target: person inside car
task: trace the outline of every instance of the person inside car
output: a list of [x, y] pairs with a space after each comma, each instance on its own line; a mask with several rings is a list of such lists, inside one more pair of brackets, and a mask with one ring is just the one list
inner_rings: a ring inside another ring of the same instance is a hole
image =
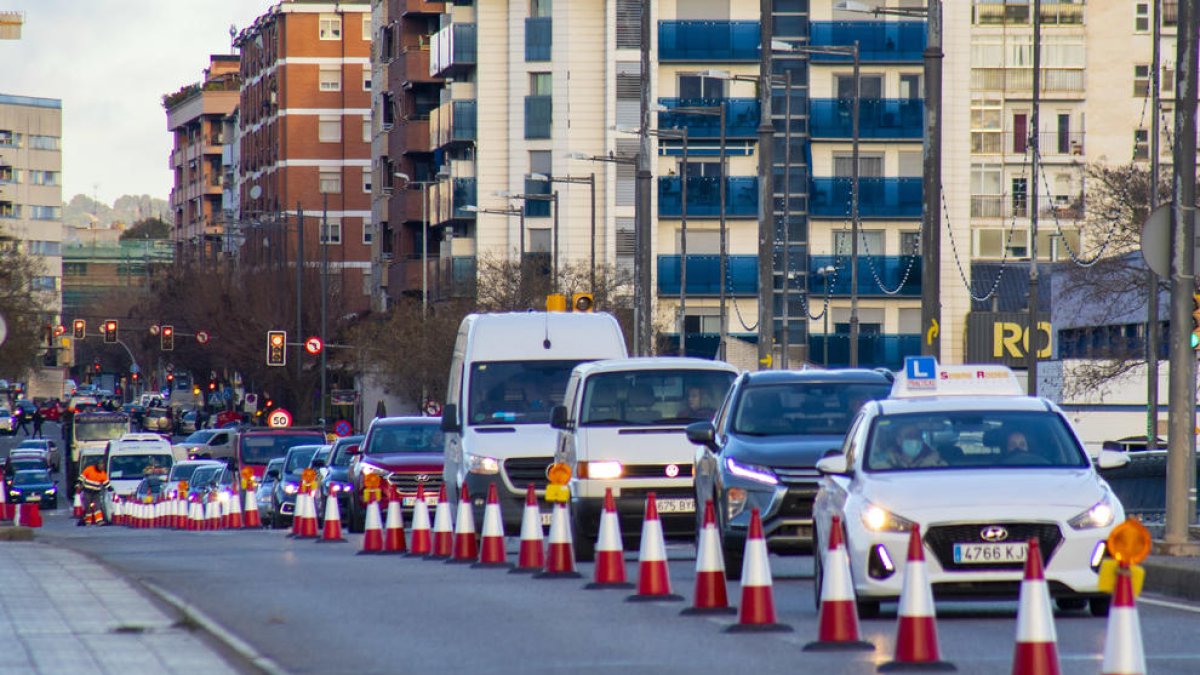
[[890, 443], [881, 458], [882, 462], [872, 462], [874, 468], [893, 469], [920, 468], [946, 466], [947, 464], [938, 452], [923, 441], [920, 429], [914, 424], [903, 424], [895, 432]]
[[1048, 459], [1040, 454], [1030, 450], [1030, 445], [1026, 436], [1022, 431], [1012, 430], [1007, 434], [1004, 447], [1004, 452], [1001, 458], [1001, 463], [1011, 465], [1046, 464], [1050, 463]]
[[702, 387], [698, 386], [692, 386], [688, 388], [686, 406], [679, 410], [677, 417], [701, 420], [711, 419], [715, 413], [715, 409], [708, 405], [705, 399], [705, 393]]

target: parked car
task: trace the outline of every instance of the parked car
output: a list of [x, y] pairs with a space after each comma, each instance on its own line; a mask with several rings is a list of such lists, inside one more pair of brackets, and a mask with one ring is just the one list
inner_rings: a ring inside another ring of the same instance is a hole
[[262, 479], [258, 484], [255, 493], [256, 502], [262, 524], [266, 527], [273, 526], [274, 510], [273, 493], [284, 465], [284, 458], [277, 458], [269, 461]]
[[411, 508], [415, 502], [418, 485], [424, 485], [427, 503], [434, 504], [442, 483], [442, 471], [444, 438], [437, 418], [419, 417], [374, 418], [360, 447], [360, 453], [353, 455], [348, 472], [351, 486], [347, 519], [352, 532], [361, 532], [365, 519], [365, 505], [363, 501], [364, 478], [369, 474], [377, 474], [382, 480], [381, 506], [385, 508], [392, 497], [400, 499], [403, 508]]
[[272, 517], [272, 526], [277, 529], [289, 525], [295, 512], [296, 496], [300, 489], [303, 471], [309, 467], [313, 457], [322, 446], [316, 445], [301, 445], [290, 447], [284, 457], [283, 465], [278, 474], [278, 480], [273, 491]]
[[48, 470], [43, 469], [27, 469], [16, 471], [8, 488], [8, 501], [16, 503], [38, 503], [50, 509], [56, 509], [59, 503], [56, 485]]
[[52, 471], [57, 471], [61, 466], [61, 455], [57, 445], [53, 440], [41, 438], [39, 439], [26, 439], [20, 442], [14, 451], [26, 449], [34, 449], [46, 451], [49, 461]]
[[345, 518], [349, 512], [350, 491], [354, 488], [349, 479], [349, 467], [354, 455], [358, 452], [361, 443], [365, 436], [360, 435], [339, 438], [331, 446], [331, 454], [321, 475], [320, 486], [320, 504], [319, 512], [323, 517], [326, 501], [330, 495], [335, 495], [338, 500], [339, 513]]

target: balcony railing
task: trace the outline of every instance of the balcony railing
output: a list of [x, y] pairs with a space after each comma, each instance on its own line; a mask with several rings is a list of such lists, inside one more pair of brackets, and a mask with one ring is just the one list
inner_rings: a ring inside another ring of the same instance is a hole
[[702, 115], [672, 112], [674, 109], [684, 107], [715, 107], [724, 102], [726, 107], [726, 127], [725, 131], [727, 139], [744, 139], [756, 137], [759, 120], [759, 101], [751, 98], [733, 98], [721, 99], [699, 98], [660, 98], [658, 102], [669, 110], [658, 113], [658, 129], [686, 128], [689, 140], [719, 138], [720, 134], [719, 117], [712, 115]]
[[[907, 255], [896, 256], [882, 255], [862, 255], [860, 250], [857, 263], [858, 275], [858, 296], [891, 297], [919, 297], [921, 292], [922, 261], [919, 256]], [[837, 270], [836, 276], [830, 274], [828, 292], [832, 296], [848, 296], [851, 292], [851, 255], [834, 256], [830, 255], [809, 255], [809, 293], [815, 298], [826, 294], [826, 285], [818, 273], [821, 268], [832, 267]]]
[[477, 61], [477, 36], [476, 23], [452, 23], [438, 31], [431, 38], [430, 75], [437, 77], [448, 76], [462, 70], [468, 70], [474, 67]]
[[433, 82], [438, 80], [431, 73], [431, 53], [428, 45], [414, 45], [405, 48], [401, 51], [400, 58], [403, 62], [399, 65], [405, 82]]
[[552, 39], [552, 17], [531, 17], [525, 19], [525, 61], [549, 61], [551, 57]]
[[[1025, 154], [1028, 150], [1031, 134], [1018, 135], [1013, 132], [989, 131], [973, 131], [971, 137], [971, 154]], [[1080, 131], [1072, 132], [1042, 131], [1038, 134], [1040, 156], [1081, 156], [1084, 152], [1085, 132]]]
[[[860, 99], [859, 114], [859, 137], [866, 139], [920, 139], [923, 134], [923, 101], [918, 99]], [[843, 139], [853, 139], [853, 101], [848, 99], [810, 99], [810, 130], [813, 138]]]
[[[692, 176], [687, 179], [687, 218], [719, 218], [721, 214], [720, 201], [720, 178]], [[731, 176], [726, 178], [725, 212], [726, 218], [756, 218], [758, 214], [758, 178], [754, 176]], [[658, 178], [659, 190], [659, 217], [679, 217], [683, 215], [682, 182], [679, 176], [663, 176]]]
[[[1003, 195], [971, 195], [971, 216], [975, 218], [1029, 218], [1030, 210], [1028, 199], [1014, 199], [1010, 193]], [[1081, 195], [1066, 195], [1061, 198], [1053, 195], [1043, 195], [1039, 200], [1038, 215], [1068, 220], [1078, 220], [1086, 215], [1085, 203]]]
[[431, 111], [429, 125], [431, 147], [436, 149], [453, 144], [474, 142], [477, 138], [477, 109], [475, 100], [459, 100], [448, 102]]
[[[865, 218], [920, 218], [922, 211], [922, 178], [860, 178], [859, 201], [859, 215]], [[814, 177], [812, 181], [810, 204], [810, 211], [813, 216], [849, 218], [851, 213], [851, 177]]]
[[[859, 45], [859, 57], [861, 62], [912, 62], [921, 61], [926, 42], [926, 26], [924, 21], [839, 21], [835, 22], [811, 22], [809, 45], [814, 46], [851, 46], [857, 41]], [[812, 54], [813, 61], [851, 61], [851, 56], [825, 54]]]
[[[1032, 11], [1031, 2], [1025, 1], [986, 3], [975, 2], [973, 21], [978, 25], [1027, 25], [1031, 23]], [[1084, 17], [1084, 5], [1080, 2], [1046, 2], [1041, 5], [1041, 20], [1043, 25], [1082, 25]]]
[[436, 183], [429, 188], [430, 210], [430, 223], [435, 225], [457, 219], [475, 219], [475, 213], [464, 209], [465, 206], [478, 205], [476, 179], [472, 178], [454, 178], [450, 180]]
[[525, 139], [547, 139], [551, 137], [552, 121], [552, 96], [525, 96]]
[[[919, 355], [921, 351], [921, 336], [917, 334], [894, 334], [860, 333], [858, 344], [859, 368], [886, 368], [890, 370], [897, 370], [901, 368], [905, 357]], [[850, 338], [848, 333], [832, 332], [827, 336], [820, 333], [810, 332], [808, 337], [809, 361], [822, 364], [827, 360], [830, 367], [845, 367], [849, 366]], [[826, 348], [828, 356], [826, 360]]]
[[659, 62], [712, 62], [757, 61], [759, 57], [759, 23], [755, 21], [720, 21], [716, 20], [702, 21], [693, 20], [689, 21], [661, 21], [659, 25]]
[[[720, 255], [688, 255], [687, 260], [687, 294], [691, 296], [718, 296], [720, 292]], [[727, 255], [726, 293], [737, 296], [752, 296], [758, 293], [758, 274], [757, 255]], [[664, 296], [679, 296], [681, 282], [681, 255], [659, 255], [657, 273], [659, 295]]]
[[[971, 68], [971, 89], [1001, 92], [1032, 92], [1032, 68]], [[1042, 95], [1084, 94], [1086, 82], [1084, 68], [1042, 68], [1040, 86]]]

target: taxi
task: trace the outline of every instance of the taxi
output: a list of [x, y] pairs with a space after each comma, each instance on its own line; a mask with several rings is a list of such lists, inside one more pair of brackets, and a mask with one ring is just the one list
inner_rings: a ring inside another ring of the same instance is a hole
[[[816, 466], [823, 476], [813, 509], [816, 529], [815, 582], [819, 599], [823, 575], [822, 557], [834, 515], [842, 520], [860, 615], [877, 616], [881, 602], [896, 600], [900, 593], [910, 528], [918, 525], [923, 539], [927, 571], [935, 598], [1018, 598], [1029, 538], [1038, 537], [1049, 588], [1060, 610], [1090, 609], [1093, 615], [1107, 615], [1110, 597], [1098, 588], [1098, 572], [1106, 553], [1105, 541], [1113, 527], [1125, 518], [1121, 503], [1093, 465], [1080, 438], [1060, 409], [1047, 399], [1026, 396], [1014, 374], [1004, 366], [941, 366], [931, 357], [910, 357], [895, 379], [890, 398], [866, 403], [852, 424], [840, 451], [820, 459]], [[1099, 468], [1114, 468], [1129, 462], [1124, 453], [1103, 450], [1097, 460]]]

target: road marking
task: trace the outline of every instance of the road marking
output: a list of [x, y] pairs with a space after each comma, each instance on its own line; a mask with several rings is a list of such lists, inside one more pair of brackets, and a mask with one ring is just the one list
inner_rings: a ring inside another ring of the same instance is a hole
[[1140, 600], [1140, 602], [1155, 606], [1163, 607], [1183, 611], [1200, 614], [1200, 606], [1185, 604], [1176, 602], [1145, 597], [1143, 596]]

